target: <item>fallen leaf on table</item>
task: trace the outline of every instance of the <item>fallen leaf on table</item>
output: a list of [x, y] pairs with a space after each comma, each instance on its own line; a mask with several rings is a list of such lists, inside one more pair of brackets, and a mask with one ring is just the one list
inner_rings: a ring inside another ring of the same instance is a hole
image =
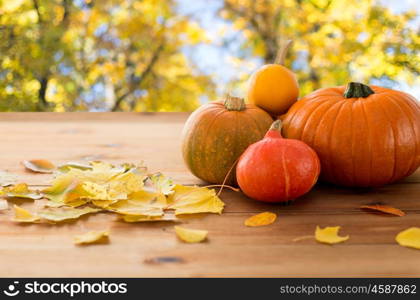
[[164, 194], [165, 195], [169, 195], [173, 193], [173, 190], [175, 186], [172, 179], [168, 177], [167, 177], [161, 173], [156, 173], [149, 176], [147, 182], [150, 185], [146, 185], [145, 188], [149, 188], [153, 191]]
[[77, 201], [79, 198], [88, 196], [88, 193], [84, 190], [80, 181], [72, 176], [63, 175], [54, 179], [51, 186], [47, 188], [42, 191], [45, 197], [53, 202], [65, 204]]
[[146, 179], [146, 169], [142, 165], [138, 166], [131, 164], [124, 164], [117, 166], [108, 163], [96, 161], [97, 162], [90, 162], [92, 169], [83, 170], [79, 168], [71, 168], [66, 172], [62, 172], [58, 173], [58, 177], [64, 175], [71, 176], [78, 179], [81, 182], [92, 182], [98, 184], [106, 184], [112, 181], [117, 181], [128, 182], [131, 190], [134, 177], [136, 185], [139, 182], [137, 177], [141, 177], [141, 186], [135, 188], [141, 188], [143, 180]]
[[36, 200], [43, 198], [43, 195], [42, 195], [36, 191], [29, 189], [28, 185], [24, 183], [20, 183], [13, 186], [5, 187], [3, 191], [4, 196], [11, 198], [23, 198], [27, 199]]
[[[98, 203], [102, 208], [118, 200], [127, 199], [128, 195], [142, 189], [146, 178], [144, 166], [136, 166], [132, 164], [124, 164], [117, 166], [101, 162], [90, 162], [91, 169], [82, 169], [69, 167], [68, 171], [64, 172], [58, 172], [56, 177], [53, 182], [53, 187], [46, 191], [49, 194], [66, 195], [67, 189], [72, 184], [78, 183], [80, 186], [77, 187], [77, 195], [70, 189], [72, 195], [76, 196], [76, 198], [85, 198], [90, 200], [113, 201], [108, 203], [104, 202]], [[70, 202], [67, 198], [64, 202]], [[63, 202], [63, 198], [59, 201]]]
[[78, 245], [85, 244], [101, 243], [102, 242], [108, 241], [109, 237], [109, 231], [91, 231], [86, 233], [74, 236], [74, 243]]
[[85, 191], [87, 195], [85, 196], [92, 200], [111, 201], [111, 203], [119, 199], [125, 199], [127, 198], [127, 194], [112, 190], [110, 187], [104, 184], [99, 184], [92, 182], [84, 182], [82, 185], [83, 190]]
[[410, 228], [405, 230], [399, 233], [396, 237], [396, 241], [397, 241], [399, 245], [406, 247], [414, 248], [416, 249], [420, 249], [420, 228], [416, 227], [412, 227]]
[[386, 205], [375, 204], [373, 205], [364, 205], [359, 208], [364, 209], [370, 210], [377, 211], [384, 213], [402, 217], [403, 216], [405, 216], [405, 212], [402, 211], [402, 210]]
[[16, 183], [18, 176], [17, 176], [14, 174], [9, 173], [4, 171], [0, 171], [0, 186], [2, 186], [3, 187], [12, 185]]
[[92, 170], [93, 168], [90, 164], [86, 163], [74, 162], [68, 162], [58, 166], [58, 171], [65, 173], [71, 170], [72, 169], [87, 170]]
[[3, 210], [7, 210], [8, 208], [8, 202], [5, 200], [0, 200], [0, 211]]
[[189, 229], [178, 226], [174, 226], [175, 230], [177, 236], [183, 241], [189, 243], [198, 243], [204, 241], [207, 237], [208, 231], [204, 230]]
[[[137, 165], [129, 163], [117, 165], [96, 161], [88, 164], [68, 163], [60, 166], [54, 173], [54, 178], [49, 186], [42, 191], [42, 197], [47, 198], [40, 203], [45, 207], [38, 211], [36, 215], [24, 210], [20, 211], [24, 216], [16, 219], [22, 219], [27, 222], [41, 220], [56, 223], [63, 221], [76, 219], [86, 214], [104, 211], [117, 213], [122, 220], [129, 223], [142, 222], [177, 221], [176, 215], [202, 213], [221, 213], [224, 207], [224, 203], [216, 194], [214, 190], [205, 187], [174, 185], [173, 180], [160, 173], [147, 176], [147, 168], [141, 164]], [[186, 235], [186, 241], [203, 240], [208, 232], [179, 228], [178, 233]], [[9, 193], [17, 187], [12, 187], [8, 189]], [[21, 184], [22, 191], [25, 186]]]
[[83, 188], [88, 194], [87, 198], [94, 200], [107, 200], [112, 201], [124, 199], [127, 199], [129, 194], [136, 192], [142, 189], [145, 176], [130, 172], [116, 175], [111, 179], [106, 182], [102, 183], [98, 183], [89, 181], [83, 183]]
[[144, 191], [140, 191], [130, 194], [129, 199], [119, 201], [115, 203], [108, 206], [107, 209], [108, 210], [116, 212], [120, 214], [128, 215], [147, 216], [162, 216], [164, 213], [163, 209], [167, 206], [166, 198], [163, 194], [155, 193]]
[[111, 205], [118, 202], [120, 200], [90, 200], [93, 205], [100, 208], [104, 209], [108, 209], [110, 205]]
[[13, 219], [12, 220], [16, 222], [31, 223], [35, 222], [40, 220], [40, 218], [27, 210], [24, 209], [16, 205], [14, 205], [14, 211], [15, 215]]
[[167, 214], [169, 215], [156, 216], [152, 216], [134, 215], [122, 215], [121, 218], [124, 221], [129, 223], [142, 222], [155, 222], [166, 221], [173, 222], [178, 220], [175, 215], [171, 214]]
[[176, 185], [174, 188], [174, 193], [168, 196], [168, 200], [170, 209], [174, 209], [176, 215], [184, 214], [205, 213], [216, 213], [221, 214], [225, 205], [221, 199], [216, 195], [215, 191], [207, 188], [195, 186], [188, 186]]
[[53, 222], [59, 222], [76, 219], [86, 214], [95, 213], [101, 211], [101, 209], [94, 208], [88, 207], [82, 208], [78, 208], [62, 207], [64, 208], [50, 209], [45, 209], [38, 212], [38, 216], [42, 218], [43, 219]]
[[338, 231], [339, 231], [341, 227], [340, 226], [330, 227], [326, 227], [322, 229], [318, 226], [316, 228], [315, 235], [315, 239], [319, 242], [329, 244], [334, 244], [343, 242], [349, 239], [349, 236], [343, 236], [345, 237], [338, 236]]
[[22, 163], [25, 167], [27, 169], [34, 172], [41, 173], [53, 173], [53, 172], [56, 168], [54, 164], [47, 160], [41, 159], [37, 159], [35, 160], [24, 160]]
[[251, 227], [255, 227], [268, 225], [273, 223], [276, 220], [277, 216], [275, 213], [269, 212], [264, 212], [252, 216], [245, 220], [244, 224], [247, 226]]
[[57, 202], [49, 201], [45, 201], [47, 202], [43, 203], [43, 206], [49, 208], [56, 208], [66, 206], [66, 204]]

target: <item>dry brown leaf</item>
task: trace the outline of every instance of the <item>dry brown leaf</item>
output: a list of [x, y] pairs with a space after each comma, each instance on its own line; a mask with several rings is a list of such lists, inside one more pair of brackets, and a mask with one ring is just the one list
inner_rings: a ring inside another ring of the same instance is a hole
[[273, 223], [276, 220], [277, 216], [275, 213], [269, 212], [264, 212], [252, 216], [245, 220], [244, 224], [247, 226], [251, 227], [255, 227], [268, 225]]
[[319, 242], [329, 244], [334, 244], [343, 242], [349, 239], [349, 235], [344, 237], [338, 236], [338, 231], [340, 230], [340, 226], [330, 227], [326, 227], [322, 229], [318, 226], [316, 228], [315, 235], [315, 239]]
[[56, 168], [54, 164], [47, 160], [41, 159], [36, 159], [34, 160], [25, 160], [21, 163], [25, 166], [25, 168], [33, 172], [42, 173], [53, 173], [53, 172]]
[[396, 237], [396, 241], [397, 241], [399, 245], [406, 247], [414, 248], [416, 249], [420, 249], [420, 228], [416, 227], [412, 227], [410, 228], [405, 230], [399, 233]]
[[372, 205], [363, 205], [359, 208], [364, 209], [371, 210], [380, 212], [393, 215], [403, 217], [401, 216], [405, 216], [405, 212], [397, 208], [392, 207], [387, 205], [374, 204]]

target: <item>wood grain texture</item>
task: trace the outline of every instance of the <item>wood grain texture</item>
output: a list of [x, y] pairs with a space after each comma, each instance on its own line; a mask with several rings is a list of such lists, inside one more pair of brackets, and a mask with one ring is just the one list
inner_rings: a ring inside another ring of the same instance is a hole
[[[209, 240], [201, 244], [184, 244], [175, 237], [172, 223], [127, 224], [116, 220], [114, 215], [103, 213], [84, 217], [76, 222], [59, 225], [32, 224], [20, 225], [10, 221], [11, 211], [0, 212], [0, 276], [70, 276], [186, 277], [245, 276], [343, 276], [420, 276], [420, 251], [398, 246], [394, 237], [399, 231], [412, 226], [420, 226], [420, 170], [399, 183], [375, 189], [356, 189], [340, 188], [325, 184], [318, 184], [315, 189], [290, 206], [269, 205], [256, 202], [232, 191], [224, 191], [221, 197], [227, 203], [223, 215], [192, 216], [181, 220], [182, 226], [209, 230]], [[46, 185], [52, 175], [27, 172], [20, 163], [24, 159], [46, 158], [57, 164], [68, 161], [101, 160], [112, 162], [145, 162], [152, 171], [161, 171], [183, 184], [204, 184], [188, 172], [182, 161], [180, 150], [180, 133], [187, 114], [183, 113], [147, 114], [127, 113], [4, 113], [0, 115], [0, 131], [2, 135], [0, 154], [0, 169], [19, 174], [20, 180], [35, 186]], [[342, 234], [350, 234], [350, 239], [345, 243], [331, 246], [316, 243], [311, 237], [294, 242], [295, 238], [313, 235], [316, 226], [342, 226]], [[110, 244], [83, 247], [73, 245], [72, 236], [86, 231], [110, 229]], [[369, 213], [359, 209], [360, 205], [378, 202], [397, 207], [408, 213], [405, 217], [395, 217]], [[253, 214], [267, 210], [278, 213], [277, 221], [268, 227], [250, 228], [243, 225], [244, 220]], [[33, 205], [29, 202], [22, 205], [29, 208]]]

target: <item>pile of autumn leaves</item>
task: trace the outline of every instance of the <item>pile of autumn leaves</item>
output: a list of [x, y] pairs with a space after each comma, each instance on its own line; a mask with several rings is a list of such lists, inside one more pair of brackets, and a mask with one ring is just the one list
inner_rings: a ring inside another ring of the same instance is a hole
[[[100, 161], [87, 163], [67, 163], [57, 168], [51, 163], [45, 160], [23, 161], [24, 166], [31, 171], [43, 173], [54, 173], [53, 179], [49, 186], [41, 191], [31, 190], [26, 183], [13, 184], [16, 180], [12, 174], [0, 172], [0, 196], [6, 200], [0, 200], [0, 211], [8, 208], [8, 201], [16, 198], [32, 200], [41, 200], [43, 204], [41, 209], [34, 211], [30, 211], [14, 204], [14, 216], [13, 221], [23, 223], [58, 223], [71, 220], [75, 220], [84, 215], [105, 212], [117, 214], [120, 219], [126, 222], [177, 221], [177, 216], [201, 213], [222, 213], [225, 204], [216, 194], [214, 190], [205, 187], [176, 185], [172, 180], [160, 173], [148, 174], [146, 167], [142, 165], [128, 164], [114, 165]], [[309, 238], [313, 238], [320, 243], [333, 244], [345, 242], [350, 236], [339, 236], [340, 226], [321, 228], [317, 226], [313, 236], [298, 237], [294, 241]], [[399, 245], [420, 249], [420, 228], [413, 227], [399, 233], [396, 238]], [[208, 232], [204, 230], [191, 229], [175, 226], [175, 232], [182, 241], [192, 243], [200, 242], [206, 239]], [[89, 232], [75, 236], [73, 241], [77, 244], [88, 244], [107, 240], [109, 235], [107, 230]], [[275, 222], [277, 215], [271, 212], [263, 212], [245, 220], [244, 225], [251, 227], [266, 226]], [[399, 216], [406, 215], [401, 210], [383, 205], [366, 205], [361, 208]]]
[[[140, 165], [126, 164], [116, 166], [103, 162], [91, 162], [87, 164], [71, 163], [65, 164], [54, 170], [54, 177], [50, 186], [41, 191], [31, 190], [26, 184], [22, 183], [2, 188], [0, 194], [5, 198], [23, 198], [35, 200], [46, 199], [42, 209], [33, 213], [14, 204], [15, 215], [12, 221], [30, 223], [56, 223], [76, 219], [84, 215], [96, 213], [105, 211], [115, 213], [125, 222], [164, 221], [176, 221], [178, 215], [202, 213], [221, 213], [225, 204], [219, 199], [214, 190], [203, 187], [178, 185], [173, 183], [171, 179], [160, 173], [149, 175], [145, 166]], [[175, 226], [175, 231], [179, 238], [187, 242], [198, 242], [206, 239], [207, 231], [201, 230], [194, 230]], [[96, 242], [102, 239], [107, 239], [109, 233], [105, 231], [96, 231], [74, 237], [75, 244], [84, 244]], [[26, 162], [25, 166], [31, 170], [40, 172], [47, 169], [47, 163], [39, 164]], [[8, 205], [3, 203], [3, 207]]]

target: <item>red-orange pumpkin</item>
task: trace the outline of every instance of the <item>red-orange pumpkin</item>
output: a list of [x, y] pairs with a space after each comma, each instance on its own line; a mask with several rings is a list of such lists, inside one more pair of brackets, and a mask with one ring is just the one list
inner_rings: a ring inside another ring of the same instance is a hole
[[[222, 184], [229, 170], [233, 168], [235, 163], [238, 158], [249, 145], [263, 138], [268, 129], [273, 121], [269, 114], [257, 107], [251, 104], [246, 104], [242, 98], [232, 97], [228, 97], [225, 101], [212, 102], [202, 106], [190, 115], [184, 127], [182, 135], [182, 151], [184, 160], [187, 166], [194, 175], [203, 180], [211, 183]], [[232, 185], [236, 184], [235, 172], [232, 171], [226, 181], [226, 184]]]
[[320, 171], [320, 162], [314, 150], [301, 141], [292, 139], [284, 139], [281, 135], [281, 123], [278, 119], [272, 125], [270, 129], [262, 140], [250, 145], [241, 156], [237, 165], [236, 172], [238, 183], [242, 191], [248, 196], [256, 200], [265, 202], [284, 203], [294, 199], [308, 192], [317, 181]]
[[402, 92], [376, 86], [369, 86], [353, 82], [345, 86], [321, 89], [309, 94], [293, 105], [283, 120], [283, 133], [285, 137], [302, 140], [316, 151], [321, 161], [321, 179], [338, 185], [366, 187], [379, 186], [396, 181], [413, 173], [420, 166], [420, 106], [414, 97]]

